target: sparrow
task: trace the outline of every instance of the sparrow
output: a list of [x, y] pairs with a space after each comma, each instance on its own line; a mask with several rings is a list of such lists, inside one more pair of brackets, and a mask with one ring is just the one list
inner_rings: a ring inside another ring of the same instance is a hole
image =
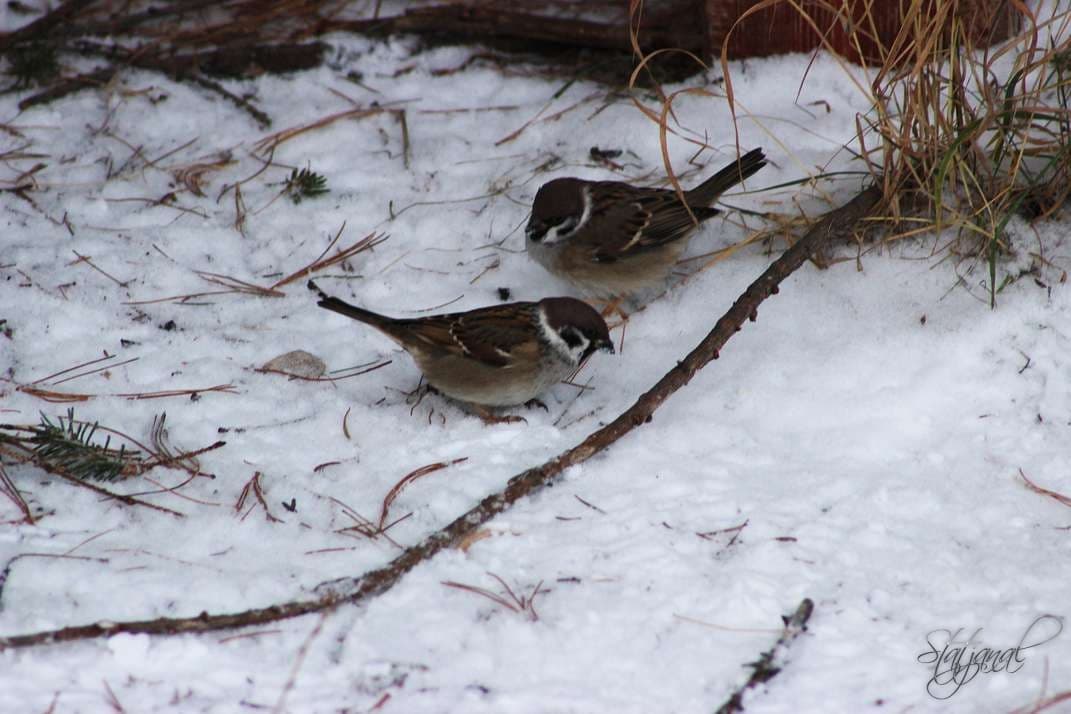
[[690, 214], [674, 190], [637, 187], [617, 181], [588, 181], [570, 177], [551, 180], [540, 187], [536, 194], [526, 232], [527, 253], [548, 271], [565, 279], [589, 295], [602, 298], [622, 298], [662, 284], [686, 248], [687, 238], [700, 223], [721, 212], [710, 206], [722, 193], [758, 172], [766, 163], [762, 149], [753, 149], [693, 189], [683, 192]]
[[409, 353], [430, 384], [441, 393], [472, 406], [478, 415], [489, 421], [503, 421], [492, 417], [487, 408], [516, 405], [532, 401], [548, 388], [572, 375], [596, 350], [615, 352], [606, 323], [596, 310], [581, 300], [567, 297], [549, 297], [536, 302], [516, 302], [485, 307], [463, 312], [407, 319], [388, 317], [350, 304], [326, 294], [309, 280], [308, 287], [319, 295], [318, 306], [367, 324], [383, 333]]

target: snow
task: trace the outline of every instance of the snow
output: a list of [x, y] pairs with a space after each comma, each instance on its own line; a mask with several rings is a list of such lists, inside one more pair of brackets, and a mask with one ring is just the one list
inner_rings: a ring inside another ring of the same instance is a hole
[[[147, 440], [153, 416], [163, 410], [178, 449], [228, 442], [200, 459], [208, 478], [142, 499], [185, 513], [184, 519], [107, 500], [24, 465], [6, 470], [41, 517], [36, 526], [21, 524], [14, 504], [0, 499], [0, 563], [11, 567], [0, 595], [0, 636], [88, 623], [232, 612], [315, 596], [317, 585], [384, 565], [400, 548], [352, 534], [345, 507], [376, 521], [384, 496], [404, 475], [429, 463], [468, 459], [414, 481], [392, 505], [390, 539], [406, 547], [454, 519], [521, 470], [556, 455], [626, 408], [695, 345], [771, 257], [750, 247], [685, 282], [631, 318], [620, 355], [598, 355], [580, 377], [593, 391], [558, 385], [523, 424], [487, 426], [435, 395], [414, 408], [405, 395], [419, 380], [411, 360], [382, 335], [320, 309], [299, 279], [276, 298], [232, 294], [179, 302], [159, 298], [219, 289], [194, 273], [202, 270], [267, 286], [316, 259], [345, 222], [341, 246], [379, 230], [389, 240], [316, 278], [327, 292], [392, 315], [492, 305], [503, 286], [518, 300], [570, 292], [521, 253], [527, 207], [541, 182], [560, 175], [654, 181], [663, 174], [657, 128], [626, 99], [595, 85], [552, 79], [511, 76], [478, 63], [448, 75], [475, 51], [466, 47], [420, 51], [414, 41], [331, 36], [331, 61], [318, 70], [230, 85], [274, 118], [270, 131], [214, 95], [148, 73], [124, 72], [119, 85], [18, 113], [19, 93], [0, 96], [0, 121], [23, 136], [0, 135], [0, 152], [23, 146], [48, 157], [5, 161], [5, 182], [42, 161], [30, 203], [4, 191], [0, 315], [15, 332], [0, 341], [0, 415], [6, 423], [32, 423], [67, 409], [14, 389], [105, 353], [136, 361], [48, 388], [105, 395], [232, 384], [234, 390], [154, 401], [102, 396], [75, 405], [75, 415]], [[816, 612], [779, 675], [746, 697], [747, 712], [1009, 711], [1065, 689], [1071, 675], [1071, 631], [1026, 652], [1020, 671], [980, 674], [944, 702], [928, 695], [927, 633], [982, 630], [974, 645], [1013, 648], [1039, 615], [1067, 616], [1070, 510], [1026, 488], [1018, 472], [1045, 488], [1071, 495], [1071, 296], [1057, 274], [1068, 267], [1066, 212], [1051, 223], [1015, 226], [1023, 242], [1058, 266], [1040, 285], [1027, 276], [1005, 288], [994, 311], [983, 301], [986, 270], [929, 258], [930, 240], [874, 252], [824, 271], [803, 267], [708, 367], [633, 434], [487, 525], [483, 539], [433, 558], [369, 604], [238, 631], [174, 637], [131, 635], [0, 653], [0, 711], [110, 712], [111, 691], [125, 711], [227, 712], [256, 707], [289, 711], [480, 712], [710, 712], [722, 704], [781, 633], [781, 618], [809, 596]], [[752, 191], [818, 172], [851, 135], [865, 103], [834, 60], [796, 55], [733, 63], [735, 92], [753, 117], [740, 121], [741, 147], [763, 146], [772, 163], [747, 185]], [[398, 116], [388, 112], [338, 121], [280, 145], [272, 166], [240, 189], [248, 212], [243, 234], [236, 229], [233, 184], [262, 168], [254, 147], [263, 136], [373, 102], [405, 111], [411, 151], [407, 170]], [[730, 114], [723, 98], [681, 94], [674, 104], [683, 126], [712, 138], [687, 186], [733, 156]], [[292, 381], [254, 369], [296, 348], [314, 353], [332, 369], [390, 359], [383, 369], [335, 383]], [[492, 572], [522, 596], [542, 584], [533, 619], [443, 581], [502, 591]], [[277, 194], [295, 166], [326, 175], [330, 194], [296, 204]], [[689, 248], [695, 256], [746, 236], [740, 215], [708, 223]], [[225, 153], [235, 162], [204, 176], [204, 198], [184, 190], [171, 171]], [[795, 212], [790, 189], [726, 196], [732, 206]], [[234, 506], [256, 471], [276, 522]], [[588, 161], [591, 147], [626, 149], [624, 174]], [[671, 135], [668, 146], [677, 172], [686, 169], [696, 146]], [[821, 188], [838, 202], [858, 186], [843, 180]], [[186, 475], [158, 469], [148, 476], [174, 488]], [[139, 480], [111, 487], [133, 494], [160, 488]], [[829, 204], [810, 197], [799, 205], [815, 215]], [[376, 94], [345, 80], [354, 70]], [[558, 119], [525, 124], [581, 103]], [[849, 166], [842, 150], [830, 168]], [[173, 205], [152, 205], [173, 190]]]

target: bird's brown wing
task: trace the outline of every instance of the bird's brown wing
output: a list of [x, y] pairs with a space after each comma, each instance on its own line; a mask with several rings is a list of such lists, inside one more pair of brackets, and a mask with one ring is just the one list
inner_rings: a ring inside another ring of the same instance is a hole
[[537, 339], [538, 326], [534, 324], [536, 307], [534, 303], [511, 303], [466, 312], [408, 321], [406, 327], [413, 338], [426, 349], [469, 358], [491, 367], [506, 368], [522, 357], [530, 358], [538, 354], [539, 346]]
[[[658, 248], [686, 236], [695, 226], [695, 222], [673, 191], [658, 189], [643, 189], [616, 182], [600, 182], [592, 186], [593, 213], [590, 225], [599, 227], [597, 233], [584, 231], [582, 240], [590, 246], [592, 259], [598, 262], [610, 262]], [[702, 221], [718, 213], [716, 209], [692, 206], [696, 220]]]

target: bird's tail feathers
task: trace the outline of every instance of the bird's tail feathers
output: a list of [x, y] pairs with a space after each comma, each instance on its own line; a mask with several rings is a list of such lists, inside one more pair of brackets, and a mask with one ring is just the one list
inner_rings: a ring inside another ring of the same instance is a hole
[[761, 148], [752, 150], [722, 169], [698, 186], [686, 192], [687, 201], [689, 206], [709, 206], [724, 192], [755, 174], [766, 165], [766, 159]]
[[391, 322], [391, 319], [382, 315], [348, 303], [340, 299], [328, 295], [320, 290], [311, 279], [308, 283], [308, 288], [317, 293], [319, 297], [318, 306], [345, 316], [381, 329]]

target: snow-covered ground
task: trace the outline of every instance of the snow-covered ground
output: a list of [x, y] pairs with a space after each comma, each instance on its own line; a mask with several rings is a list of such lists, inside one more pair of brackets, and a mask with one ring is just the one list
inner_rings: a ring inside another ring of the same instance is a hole
[[[86, 623], [229, 612], [312, 596], [316, 585], [379, 566], [502, 487], [508, 476], [557, 454], [627, 407], [696, 344], [771, 257], [759, 247], [745, 249], [677, 287], [630, 319], [620, 355], [598, 354], [580, 377], [592, 391], [560, 385], [520, 424], [487, 426], [437, 395], [406, 403], [419, 375], [409, 358], [376, 332], [319, 309], [301, 280], [285, 286], [285, 298], [216, 294], [184, 302], [159, 299], [219, 289], [195, 270], [267, 285], [315, 260], [345, 222], [340, 246], [378, 230], [390, 239], [316, 278], [326, 291], [384, 313], [410, 315], [495, 304], [503, 287], [517, 300], [571, 292], [525, 256], [521, 226], [539, 183], [558, 175], [654, 181], [663, 174], [657, 127], [627, 100], [593, 84], [513, 76], [478, 62], [452, 74], [475, 50], [458, 47], [417, 52], [417, 42], [332, 36], [330, 63], [316, 70], [227, 86], [253, 99], [275, 122], [268, 131], [219, 97], [147, 73], [125, 72], [117, 84], [19, 114], [17, 93], [0, 96], [0, 151], [34, 155], [5, 158], [0, 179], [8, 183], [40, 161], [30, 200], [1, 192], [0, 315], [13, 332], [0, 340], [0, 422], [27, 424], [67, 409], [15, 389], [107, 353], [123, 365], [45, 388], [100, 395], [75, 405], [75, 415], [147, 440], [154, 415], [165, 409], [172, 442], [185, 450], [227, 440], [200, 460], [208, 477], [143, 499], [185, 513], [184, 519], [103, 499], [26, 466], [6, 469], [41, 519], [26, 526], [12, 502], [0, 499], [0, 636]], [[1040, 486], [1071, 495], [1071, 293], [1057, 278], [1068, 265], [1068, 216], [1055, 222], [1013, 226], [1023, 251], [1041, 252], [1057, 269], [1007, 286], [993, 312], [983, 300], [986, 271], [928, 258], [930, 244], [903, 245], [825, 270], [802, 268], [709, 366], [638, 431], [493, 522], [470, 547], [438, 556], [369, 604], [244, 631], [177, 637], [128, 636], [0, 653], [0, 712], [166, 711], [601, 712], [710, 712], [727, 700], [803, 597], [816, 603], [808, 632], [792, 645], [783, 672], [745, 699], [748, 712], [1007, 712], [1069, 688], [1071, 635], [1056, 626], [1068, 614], [1071, 509], [1024, 486], [1020, 471]], [[761, 211], [796, 212], [791, 190], [754, 191], [819, 171], [852, 134], [865, 103], [834, 61], [820, 56], [794, 103], [809, 57], [791, 56], [733, 63], [743, 148], [764, 147], [772, 163], [726, 203]], [[729, 111], [723, 98], [682, 94], [674, 104], [682, 126], [710, 140], [686, 186], [731, 160], [734, 150]], [[952, 634], [968, 653], [1051, 640], [956, 688], [933, 660]], [[383, 369], [335, 383], [295, 381], [254, 369], [295, 348], [318, 354], [331, 370], [390, 359]], [[405, 112], [408, 152], [397, 112], [345, 118], [280, 144], [271, 167], [240, 186], [247, 219], [238, 231], [233, 184], [259, 171], [261, 138], [371, 103]], [[411, 515], [374, 542], [353, 533], [350, 511], [375, 521], [389, 488], [418, 466], [467, 458], [415, 482], [395, 501], [391, 516]], [[762, 223], [732, 215], [707, 223], [690, 245], [695, 256], [740, 240]], [[324, 174], [331, 193], [296, 204], [278, 194], [292, 167]], [[444, 581], [502, 591], [492, 574], [534, 599], [535, 620]], [[136, 402], [109, 394], [232, 385], [232, 390]], [[275, 521], [235, 504], [256, 471]], [[177, 179], [183, 168], [228, 156], [233, 162], [203, 175], [203, 198]], [[621, 172], [590, 161], [592, 147], [624, 150]], [[696, 146], [670, 136], [673, 165], [683, 173]], [[859, 187], [846, 180], [822, 188], [837, 203]], [[162, 486], [141, 479], [110, 486], [130, 494]], [[171, 488], [186, 474], [158, 469], [148, 476]], [[810, 198], [799, 205], [816, 215], [830, 204]]]

